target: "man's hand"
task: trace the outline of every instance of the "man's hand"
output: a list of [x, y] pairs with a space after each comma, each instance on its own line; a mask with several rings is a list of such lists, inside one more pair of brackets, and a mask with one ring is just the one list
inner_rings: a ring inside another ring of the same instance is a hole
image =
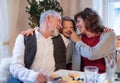
[[47, 81], [47, 75], [46, 75], [42, 72], [40, 72], [37, 77], [36, 79], [36, 83], [46, 83]]
[[33, 29], [29, 29], [25, 31], [22, 31], [21, 34], [25, 36], [32, 35], [33, 37], [33, 31], [36, 31]]

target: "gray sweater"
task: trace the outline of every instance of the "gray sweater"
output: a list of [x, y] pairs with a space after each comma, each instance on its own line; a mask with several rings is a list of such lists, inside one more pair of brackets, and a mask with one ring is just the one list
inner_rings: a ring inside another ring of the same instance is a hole
[[91, 47], [87, 45], [83, 42], [81, 40], [75, 44], [72, 42], [68, 45], [68, 48], [69, 52], [67, 54], [72, 57], [72, 69], [75, 70], [80, 70], [81, 64], [81, 56], [88, 58], [90, 60], [94, 60], [99, 59], [104, 57], [106, 64], [106, 68], [110, 67], [113, 63], [114, 64], [114, 68], [117, 69], [115, 58], [116, 52], [116, 37], [114, 32], [109, 32], [105, 33], [102, 33], [100, 37], [100, 40], [96, 46], [92, 47]]

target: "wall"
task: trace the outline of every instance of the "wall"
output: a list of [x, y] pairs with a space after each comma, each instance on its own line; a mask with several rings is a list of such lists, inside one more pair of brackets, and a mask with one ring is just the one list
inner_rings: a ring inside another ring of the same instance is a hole
[[63, 8], [64, 10], [64, 16], [68, 15], [69, 16], [73, 17], [77, 12], [79, 12], [85, 8], [88, 7], [92, 8], [93, 6], [92, 2], [93, 4], [93, 0], [58, 0]]

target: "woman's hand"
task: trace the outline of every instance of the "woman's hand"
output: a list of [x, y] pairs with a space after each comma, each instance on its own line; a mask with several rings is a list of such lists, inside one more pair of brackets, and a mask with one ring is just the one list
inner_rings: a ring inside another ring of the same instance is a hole
[[32, 35], [33, 37], [33, 32], [36, 30], [33, 29], [29, 29], [25, 31], [22, 31], [21, 34], [25, 36]]
[[114, 31], [113, 29], [106, 27], [105, 27], [103, 31], [105, 32]]
[[71, 30], [71, 32], [70, 39], [74, 42], [76, 43], [81, 40], [81, 39], [75, 31]]

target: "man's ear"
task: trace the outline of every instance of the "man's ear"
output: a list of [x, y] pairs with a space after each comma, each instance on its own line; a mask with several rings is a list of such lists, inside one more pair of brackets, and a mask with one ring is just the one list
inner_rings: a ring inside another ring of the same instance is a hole
[[51, 17], [49, 14], [46, 18], [46, 22], [48, 22], [49, 24]]

